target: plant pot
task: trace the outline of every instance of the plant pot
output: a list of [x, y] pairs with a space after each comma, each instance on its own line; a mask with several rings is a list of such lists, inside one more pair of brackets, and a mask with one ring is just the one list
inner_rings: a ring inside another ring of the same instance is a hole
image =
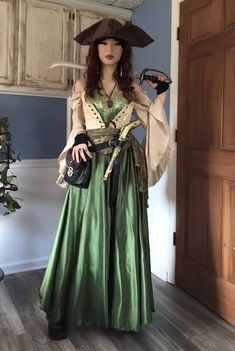
[[0, 267], [0, 281], [3, 280], [4, 276], [4, 273], [2, 269]]

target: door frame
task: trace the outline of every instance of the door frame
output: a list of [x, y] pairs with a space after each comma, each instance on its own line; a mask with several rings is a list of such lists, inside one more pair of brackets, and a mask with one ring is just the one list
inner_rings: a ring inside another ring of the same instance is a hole
[[171, 123], [170, 128], [177, 128], [178, 106], [178, 85], [179, 63], [179, 42], [177, 39], [177, 28], [179, 27], [180, 13], [180, 3], [185, 0], [172, 0], [172, 12], [171, 27], [172, 25], [171, 32], [171, 75], [173, 82], [171, 85], [170, 94], [170, 110], [171, 120], [170, 118]]
[[[180, 11], [180, 3], [185, 0], [172, 0], [171, 25], [171, 77], [173, 82], [170, 89], [170, 127], [173, 131], [177, 130], [178, 110], [178, 85], [179, 63], [179, 42], [177, 39], [177, 28], [179, 27]], [[171, 189], [169, 189], [173, 200], [173, 204], [169, 209], [169, 213], [171, 220], [172, 232], [176, 231], [176, 190], [177, 156], [177, 145], [175, 142], [175, 148], [169, 164], [168, 171], [169, 176], [171, 181], [169, 182]], [[175, 284], [176, 258], [176, 246], [174, 246], [172, 242], [169, 242], [168, 247], [168, 274], [167, 281], [172, 284]], [[176, 238], [176, 245], [177, 243], [177, 236]]]

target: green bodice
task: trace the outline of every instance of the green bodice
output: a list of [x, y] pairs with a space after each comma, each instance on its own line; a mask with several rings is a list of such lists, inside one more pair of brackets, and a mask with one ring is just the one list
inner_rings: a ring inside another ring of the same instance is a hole
[[115, 117], [122, 109], [127, 102], [127, 101], [123, 96], [122, 92], [118, 90], [115, 90], [112, 95], [111, 99], [113, 103], [113, 105], [110, 109], [107, 105], [108, 98], [104, 95], [106, 94], [101, 95], [97, 93], [94, 98], [90, 98], [90, 101], [96, 109], [102, 118], [105, 123], [112, 121]]

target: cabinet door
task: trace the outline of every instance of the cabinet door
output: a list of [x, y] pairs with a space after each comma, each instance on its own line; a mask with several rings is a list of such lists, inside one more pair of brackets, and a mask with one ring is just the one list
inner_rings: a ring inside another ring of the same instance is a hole
[[107, 18], [114, 18], [119, 22], [123, 24], [125, 24], [127, 20], [116, 16], [115, 17], [110, 15], [104, 17]]
[[[81, 11], [75, 10], [74, 37], [79, 33], [88, 27], [104, 18], [102, 15], [88, 11]], [[77, 44], [79, 43], [74, 42], [74, 47], [73, 62], [76, 63], [82, 64], [86, 64], [86, 57], [88, 53], [89, 46], [82, 46]], [[75, 70], [73, 78], [75, 80], [79, 78], [80, 74], [84, 73], [84, 71]]]
[[66, 89], [68, 84], [67, 73], [67, 69], [59, 67], [60, 68], [49, 69], [50, 65], [56, 62], [68, 61], [69, 20], [69, 8], [60, 5], [34, 0], [20, 0], [19, 28], [19, 41], [18, 64], [18, 85], [59, 89]]
[[0, 3], [0, 64], [0, 84], [13, 84], [14, 74], [13, 75], [14, 63], [14, 34], [15, 30], [14, 29], [15, 17], [14, 4], [14, 0], [1, 0]]

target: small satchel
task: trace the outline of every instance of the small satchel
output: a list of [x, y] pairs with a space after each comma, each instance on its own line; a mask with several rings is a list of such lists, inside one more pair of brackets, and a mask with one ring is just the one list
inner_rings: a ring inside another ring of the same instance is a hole
[[67, 169], [66, 173], [64, 177], [65, 181], [71, 185], [81, 188], [88, 188], [91, 176], [91, 166], [92, 166], [91, 162], [91, 158], [87, 157], [87, 160], [85, 161], [81, 158], [80, 162], [79, 163], [75, 162], [77, 161], [72, 159], [72, 149], [69, 149], [67, 153], [66, 160]]

